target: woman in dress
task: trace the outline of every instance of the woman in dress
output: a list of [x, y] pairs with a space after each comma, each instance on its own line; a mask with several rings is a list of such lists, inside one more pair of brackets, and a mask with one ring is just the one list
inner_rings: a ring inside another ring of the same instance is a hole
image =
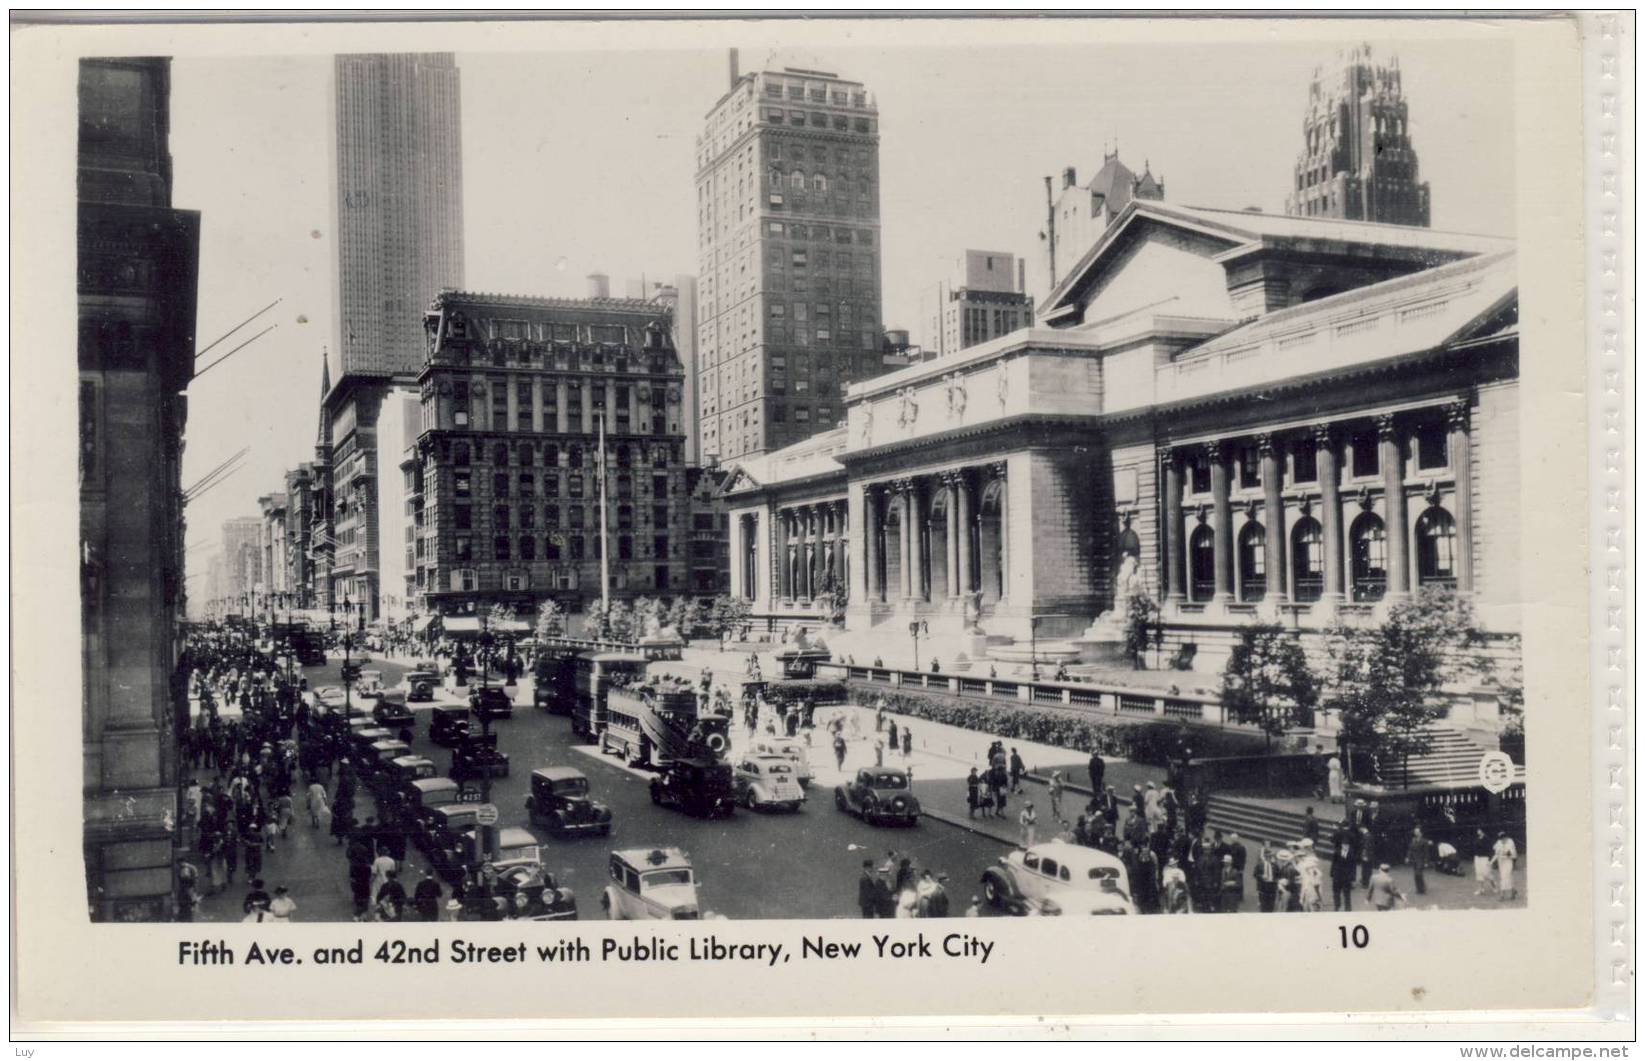
[[1332, 755], [1327, 762], [1327, 786], [1329, 798], [1332, 803], [1342, 803], [1344, 795], [1343, 767], [1339, 757]]
[[1497, 872], [1497, 890], [1499, 899], [1506, 900], [1517, 898], [1517, 884], [1515, 878], [1515, 872], [1517, 860], [1517, 846], [1507, 832], [1500, 832], [1493, 848], [1493, 859]]

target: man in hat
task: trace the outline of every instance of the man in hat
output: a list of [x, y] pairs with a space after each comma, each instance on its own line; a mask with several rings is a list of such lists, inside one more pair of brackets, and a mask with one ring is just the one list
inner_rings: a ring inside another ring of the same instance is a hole
[[289, 923], [298, 905], [290, 898], [288, 888], [282, 885], [276, 887], [273, 898], [269, 906], [269, 911], [274, 921], [285, 923]]
[[1414, 888], [1417, 895], [1426, 895], [1425, 879], [1424, 874], [1430, 862], [1431, 852], [1431, 843], [1425, 836], [1421, 828], [1418, 826], [1413, 828], [1412, 836], [1407, 851], [1407, 862], [1412, 868], [1414, 876]]
[[888, 858], [885, 862], [881, 863], [875, 876], [876, 918], [892, 918], [896, 916], [898, 901], [897, 892], [892, 883], [891, 874], [895, 872], [896, 866], [895, 862]]
[[440, 909], [440, 901], [443, 895], [443, 887], [433, 875], [425, 873], [414, 890], [413, 903], [420, 920], [431, 922], [438, 921]]
[[1264, 912], [1274, 912], [1278, 883], [1278, 868], [1274, 858], [1274, 853], [1268, 841], [1263, 839], [1253, 871], [1259, 902], [1259, 911]]
[[875, 871], [873, 859], [862, 860], [859, 882], [858, 904], [861, 918], [870, 919], [877, 917], [882, 903], [881, 892], [884, 886], [883, 881]]
[[1366, 893], [1367, 902], [1376, 910], [1384, 911], [1393, 910], [1397, 902], [1405, 898], [1394, 884], [1388, 863], [1382, 862], [1372, 874]]
[[1092, 794], [1099, 794], [1104, 792], [1104, 781], [1106, 766], [1105, 761], [1097, 749], [1093, 749], [1088, 762], [1088, 773]]

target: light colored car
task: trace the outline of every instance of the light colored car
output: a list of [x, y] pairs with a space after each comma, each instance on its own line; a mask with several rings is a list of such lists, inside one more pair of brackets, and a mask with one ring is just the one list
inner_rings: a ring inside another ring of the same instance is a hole
[[374, 698], [379, 696], [384, 692], [383, 675], [380, 670], [370, 669], [360, 671], [359, 678], [355, 685], [355, 691], [362, 697]]
[[984, 871], [981, 882], [984, 898], [991, 906], [1019, 915], [1068, 916], [1136, 914], [1123, 861], [1105, 852], [1055, 839], [1025, 850], [1014, 850]]
[[734, 786], [738, 802], [750, 809], [778, 808], [797, 811], [807, 798], [798, 782], [796, 764], [785, 756], [750, 756], [741, 760], [735, 767]]
[[812, 778], [807, 746], [798, 738], [757, 735], [751, 740], [746, 754], [752, 757], [782, 756], [789, 759], [796, 765], [796, 779], [802, 788], [808, 786]]
[[609, 863], [609, 881], [602, 895], [602, 905], [610, 918], [618, 920], [694, 920], [700, 917], [695, 873], [687, 856], [679, 848], [613, 850]]

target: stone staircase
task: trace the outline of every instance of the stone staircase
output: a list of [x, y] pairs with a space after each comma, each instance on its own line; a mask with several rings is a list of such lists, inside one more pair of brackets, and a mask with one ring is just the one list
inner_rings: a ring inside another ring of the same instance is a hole
[[[1431, 746], [1428, 752], [1410, 758], [1405, 764], [1395, 761], [1377, 763], [1378, 775], [1383, 784], [1402, 787], [1424, 785], [1469, 785], [1478, 783], [1480, 759], [1486, 752], [1494, 749], [1462, 730], [1446, 727], [1430, 727]], [[1516, 776], [1523, 779], [1523, 766], [1516, 770]]]
[[[1243, 839], [1255, 841], [1267, 840], [1276, 845], [1285, 845], [1302, 838], [1304, 817], [1300, 810], [1293, 811], [1268, 801], [1223, 795], [1211, 795], [1207, 801], [1207, 823], [1211, 828], [1236, 833]], [[1316, 852], [1323, 860], [1330, 857], [1329, 836], [1343, 816], [1343, 806], [1327, 804], [1315, 805], [1315, 814], [1320, 823]]]

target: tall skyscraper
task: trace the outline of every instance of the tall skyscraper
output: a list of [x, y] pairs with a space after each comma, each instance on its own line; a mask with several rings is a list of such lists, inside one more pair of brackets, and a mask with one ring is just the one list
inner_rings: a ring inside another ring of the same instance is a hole
[[1286, 201], [1285, 213], [1427, 227], [1430, 223], [1430, 185], [1419, 181], [1418, 161], [1409, 135], [1407, 103], [1403, 95], [1397, 56], [1385, 64], [1374, 64], [1369, 44], [1340, 52], [1332, 69], [1316, 68], [1310, 83], [1308, 107], [1303, 126], [1304, 147], [1296, 163], [1293, 188]]
[[887, 370], [882, 355], [877, 108], [862, 84], [820, 71], [790, 68], [739, 75], [733, 52], [730, 89], [710, 110], [698, 142], [699, 253], [697, 347], [701, 459], [731, 459], [783, 447], [842, 421], [844, 386]]
[[326, 549], [319, 565], [327, 584], [320, 590], [321, 602], [363, 604], [368, 619], [382, 614], [379, 540], [401, 529], [399, 506], [387, 514], [392, 527], [380, 527], [380, 476], [397, 476], [401, 454], [396, 430], [387, 430], [379, 453], [379, 418], [389, 395], [416, 396], [416, 379], [425, 361], [422, 313], [439, 290], [463, 286], [459, 72], [450, 53], [339, 55], [335, 62], [337, 293], [339, 372], [323, 403], [318, 458], [329, 470]]
[[924, 291], [921, 297], [922, 353], [926, 358], [944, 356], [1033, 325], [1035, 307], [1033, 298], [1025, 292], [1025, 261], [1008, 252], [969, 249], [964, 251], [951, 277]]
[[461, 126], [458, 71], [451, 53], [406, 54], [338, 55], [335, 60], [336, 99], [338, 284], [341, 376], [417, 374], [423, 362], [422, 311], [441, 288], [463, 286]]

